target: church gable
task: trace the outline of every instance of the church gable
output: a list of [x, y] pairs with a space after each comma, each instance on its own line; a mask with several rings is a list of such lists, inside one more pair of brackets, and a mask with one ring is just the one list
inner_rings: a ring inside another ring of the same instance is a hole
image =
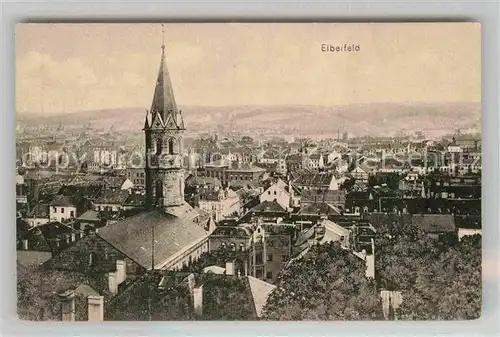
[[151, 123], [151, 128], [156, 129], [163, 129], [165, 126], [164, 122], [162, 119], [161, 115], [158, 113], [153, 113], [153, 115]]

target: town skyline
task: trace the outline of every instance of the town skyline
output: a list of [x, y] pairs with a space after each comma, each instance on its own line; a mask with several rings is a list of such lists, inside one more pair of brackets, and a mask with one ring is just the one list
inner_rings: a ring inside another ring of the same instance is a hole
[[[476, 23], [405, 23], [397, 30], [392, 29], [392, 24], [268, 24], [228, 24], [216, 24], [165, 24], [166, 57], [171, 69], [172, 84], [179, 104], [210, 106], [253, 105], [307, 105], [330, 106], [383, 102], [480, 102], [480, 25]], [[90, 110], [143, 106], [150, 102], [153, 88], [151, 82], [155, 75], [161, 41], [160, 24], [24, 24], [16, 27], [16, 111], [48, 115]], [[321, 52], [321, 45], [326, 43], [334, 45], [359, 44], [361, 49], [356, 52]], [[453, 71], [460, 68], [468, 70], [463, 72]], [[214, 38], [222, 29], [225, 33]]]

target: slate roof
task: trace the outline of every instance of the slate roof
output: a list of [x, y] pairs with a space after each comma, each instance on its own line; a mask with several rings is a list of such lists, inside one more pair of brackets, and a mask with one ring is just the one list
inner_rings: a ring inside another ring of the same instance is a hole
[[100, 221], [99, 217], [98, 216], [98, 212], [94, 210], [87, 210], [87, 211], [77, 218], [77, 220], [84, 221], [92, 221], [90, 222]]
[[341, 215], [341, 212], [335, 207], [327, 203], [317, 202], [319, 203], [312, 203], [308, 204], [301, 208], [297, 214], [302, 215]]
[[144, 212], [117, 222], [109, 226], [104, 227], [98, 231], [98, 235], [136, 262], [146, 268], [150, 268], [152, 264], [151, 258], [152, 252], [152, 237], [154, 232], [155, 243], [154, 250], [154, 263], [158, 264], [166, 260], [184, 248], [207, 235], [207, 232], [200, 226], [192, 221], [187, 213], [182, 217], [154, 210], [155, 211]]
[[97, 199], [96, 199], [94, 203], [99, 204], [104, 204], [121, 205], [128, 199], [129, 195], [128, 191], [120, 190], [115, 190], [105, 189]]
[[40, 225], [32, 228], [19, 239], [24, 240], [28, 240], [29, 248], [30, 250], [43, 251], [57, 253], [61, 251], [66, 247], [72, 244], [70, 235], [75, 234], [75, 239], [79, 239], [78, 233], [70, 227], [55, 221]]
[[72, 197], [64, 195], [59, 195], [55, 197], [55, 199], [49, 204], [52, 206], [76, 206], [77, 204], [77, 202]]
[[211, 235], [212, 236], [219, 236], [240, 237], [250, 237], [251, 233], [249, 229], [244, 227], [238, 226], [218, 226]]
[[309, 190], [303, 190], [301, 193], [301, 203], [323, 202], [328, 203], [344, 203], [346, 194], [344, 190], [329, 190], [325, 191]]
[[123, 206], [127, 206], [140, 207], [145, 206], [145, 195], [137, 194], [133, 193], [129, 195], [128, 195], [127, 199], [122, 203]]
[[304, 185], [321, 186], [330, 185], [331, 182], [334, 177], [334, 174], [329, 172], [319, 172], [321, 173], [304, 174], [300, 175], [294, 182], [295, 185]]
[[426, 232], [432, 233], [455, 232], [456, 230], [454, 216], [450, 214], [414, 214], [412, 217], [412, 222], [417, 225], [421, 228]]
[[249, 212], [261, 213], [264, 212], [270, 212], [274, 213], [287, 212], [287, 210], [282, 207], [278, 202], [274, 201], [265, 201], [261, 203], [252, 208]]
[[53, 256], [51, 252], [37, 251], [33, 251], [17, 250], [17, 263], [25, 267], [36, 267], [42, 264]]

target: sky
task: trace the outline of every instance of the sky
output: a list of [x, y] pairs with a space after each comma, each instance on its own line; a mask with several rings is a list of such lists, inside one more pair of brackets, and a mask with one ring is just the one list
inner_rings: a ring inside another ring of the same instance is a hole
[[[221, 106], [228, 105], [318, 105], [327, 106], [379, 102], [479, 102], [481, 95], [481, 52], [480, 25], [476, 23], [347, 23], [331, 24], [321, 23], [281, 24], [261, 23], [178, 23], [164, 25], [167, 62], [177, 103], [181, 105]], [[91, 110], [132, 107], [150, 107], [161, 55], [162, 33], [160, 24], [17, 24], [16, 29], [16, 111], [21, 112], [52, 114]], [[359, 45], [358, 52], [322, 52], [321, 44], [344, 45]]]

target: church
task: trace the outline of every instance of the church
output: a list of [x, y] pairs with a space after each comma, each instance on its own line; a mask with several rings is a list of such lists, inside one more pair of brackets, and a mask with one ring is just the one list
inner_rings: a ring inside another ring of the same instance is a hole
[[146, 114], [143, 130], [145, 134], [146, 163], [145, 170], [146, 210], [141, 213], [100, 229], [96, 235], [106, 241], [125, 255], [146, 269], [179, 269], [196, 259], [203, 253], [208, 251], [208, 233], [205, 221], [201, 221], [198, 213], [184, 199], [184, 171], [182, 166], [183, 136], [186, 130], [181, 111], [177, 107], [166, 62], [165, 47], [163, 42], [159, 70], [153, 96], [151, 108]]

